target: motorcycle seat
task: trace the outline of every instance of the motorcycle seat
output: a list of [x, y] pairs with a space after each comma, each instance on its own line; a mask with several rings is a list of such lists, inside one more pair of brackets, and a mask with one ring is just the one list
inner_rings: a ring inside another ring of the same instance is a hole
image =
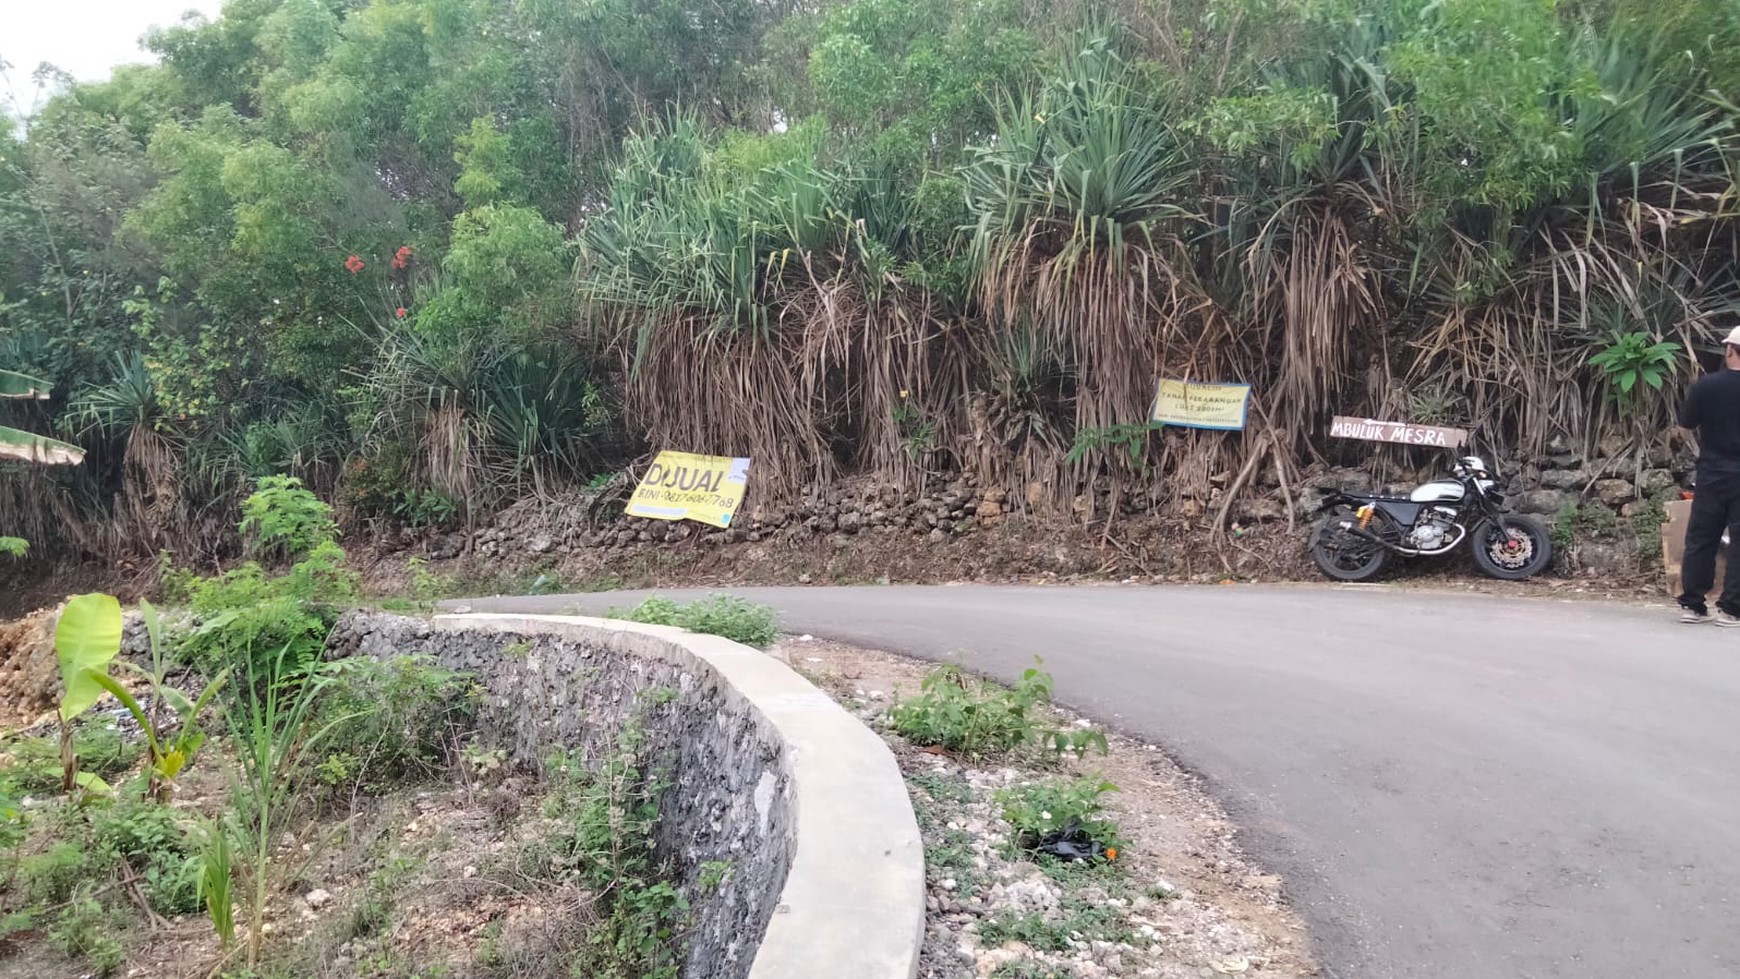
[[1355, 492], [1347, 492], [1342, 495], [1356, 499], [1376, 503], [1408, 503], [1412, 502], [1409, 497], [1405, 496]]

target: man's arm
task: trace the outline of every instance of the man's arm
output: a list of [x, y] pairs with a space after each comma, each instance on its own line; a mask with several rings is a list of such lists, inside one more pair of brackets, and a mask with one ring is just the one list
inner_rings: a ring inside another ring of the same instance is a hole
[[1680, 411], [1678, 420], [1681, 427], [1691, 430], [1697, 429], [1701, 423], [1701, 408], [1699, 395], [1701, 384], [1695, 382], [1688, 391]]

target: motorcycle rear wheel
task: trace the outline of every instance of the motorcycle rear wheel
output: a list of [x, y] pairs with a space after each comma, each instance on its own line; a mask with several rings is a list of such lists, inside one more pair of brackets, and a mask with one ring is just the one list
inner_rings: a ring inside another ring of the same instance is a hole
[[1332, 513], [1317, 526], [1312, 537], [1311, 552], [1315, 564], [1326, 577], [1343, 582], [1365, 582], [1377, 578], [1387, 566], [1392, 553], [1380, 544], [1350, 533], [1340, 528], [1339, 523], [1352, 517], [1351, 511], [1343, 510]]
[[1497, 522], [1486, 520], [1477, 525], [1469, 536], [1476, 566], [1487, 576], [1501, 580], [1520, 581], [1539, 575], [1550, 566], [1553, 556], [1553, 546], [1549, 532], [1541, 522], [1532, 517], [1507, 513], [1497, 518]]

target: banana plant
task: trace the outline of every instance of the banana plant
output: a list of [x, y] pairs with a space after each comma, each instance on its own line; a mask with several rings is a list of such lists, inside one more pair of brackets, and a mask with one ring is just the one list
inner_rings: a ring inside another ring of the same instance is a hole
[[[0, 457], [47, 465], [77, 464], [83, 461], [85, 451], [75, 445], [0, 425]], [[50, 397], [51, 387], [47, 382], [18, 372], [0, 369], [0, 398], [46, 400]]]
[[[86, 452], [78, 446], [0, 425], [0, 459], [11, 459], [46, 465], [75, 465], [83, 461]], [[0, 369], [0, 398], [46, 400], [50, 395], [50, 385], [45, 381], [14, 371]], [[28, 548], [28, 542], [20, 538], [0, 535], [0, 554], [23, 558]]]
[[73, 745], [72, 721], [89, 709], [101, 698], [105, 687], [93, 677], [104, 674], [119, 651], [122, 635], [122, 620], [119, 602], [114, 596], [92, 592], [70, 599], [62, 611], [55, 631], [55, 649], [64, 692], [58, 711], [61, 733], [61, 758], [64, 772], [63, 790], [70, 794], [77, 788], [97, 795], [109, 794], [109, 786], [94, 774], [79, 772]]
[[[151, 690], [149, 711], [110, 673], [107, 665], [86, 669], [88, 678], [115, 697], [133, 714], [147, 738], [148, 781], [145, 798], [166, 802], [171, 794], [175, 778], [185, 770], [207, 738], [197, 725], [199, 716], [227, 680], [227, 669], [210, 681], [195, 699], [190, 699], [179, 690], [168, 684], [160, 617], [154, 605], [142, 599], [140, 606], [147, 630], [153, 662], [149, 670], [123, 660], [120, 666], [144, 678]], [[179, 722], [172, 737], [162, 711], [164, 704], [169, 707]]]

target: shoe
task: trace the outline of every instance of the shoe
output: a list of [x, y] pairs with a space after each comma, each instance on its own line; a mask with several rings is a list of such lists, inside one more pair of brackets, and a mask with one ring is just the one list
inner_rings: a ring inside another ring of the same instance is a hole
[[[1713, 620], [1707, 611], [1700, 611], [1695, 609], [1685, 608], [1682, 612], [1679, 621], [1685, 624], [1704, 624]], [[1735, 621], [1740, 624], [1740, 619]]]
[[1714, 617], [1714, 621], [1717, 626], [1731, 628], [1740, 627], [1740, 617], [1737, 617], [1725, 611], [1718, 611]]

